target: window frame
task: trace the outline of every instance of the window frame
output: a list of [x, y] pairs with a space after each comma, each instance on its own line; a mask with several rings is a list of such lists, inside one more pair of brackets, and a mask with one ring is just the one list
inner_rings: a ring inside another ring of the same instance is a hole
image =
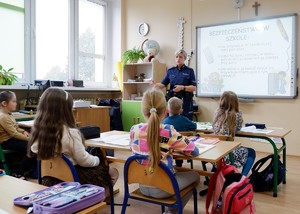
[[[24, 81], [32, 83], [36, 78], [36, 13], [36, 1], [40, 0], [24, 0], [25, 10], [25, 64]], [[68, 0], [69, 4], [69, 30], [68, 58], [69, 64], [69, 68], [68, 79], [78, 79], [79, 73], [79, 38], [79, 0]], [[109, 18], [108, 14], [109, 8], [109, 0], [87, 0], [93, 3], [98, 4], [105, 6], [104, 22], [105, 28], [104, 26], [105, 32], [103, 38], [104, 49], [102, 56], [104, 60], [103, 71], [103, 82], [90, 82], [84, 81], [85, 87], [90, 88], [112, 88], [112, 81], [109, 80], [113, 78], [109, 68], [110, 56], [108, 56], [107, 45], [110, 32], [108, 28]]]
[[75, 18], [76, 16], [75, 23], [75, 44], [75, 59], [74, 61], [76, 65], [75, 66], [75, 79], [78, 79], [79, 75], [79, 57], [82, 56], [90, 57], [96, 59], [103, 59], [103, 82], [94, 82], [86, 81], [88, 87], [104, 87], [111, 86], [109, 83], [109, 77], [111, 77], [109, 74], [108, 70], [107, 55], [107, 48], [108, 28], [107, 29], [108, 23], [108, 17], [107, 13], [108, 9], [108, 4], [106, 1], [100, 0], [86, 0], [88, 1], [95, 4], [100, 4], [98, 5], [104, 6], [104, 20], [103, 24], [105, 25], [104, 28], [105, 34], [104, 32], [103, 39], [103, 54], [104, 55], [81, 52], [79, 49], [79, 17], [80, 19], [79, 12], [79, 1], [81, 0], [76, 0], [75, 3]]

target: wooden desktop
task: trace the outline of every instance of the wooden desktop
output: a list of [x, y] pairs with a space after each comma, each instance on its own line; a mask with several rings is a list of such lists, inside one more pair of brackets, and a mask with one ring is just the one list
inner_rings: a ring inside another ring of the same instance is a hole
[[[40, 185], [39, 184], [23, 180], [6, 175], [2, 175], [4, 176], [0, 176], [0, 191], [1, 195], [0, 206], [0, 213], [18, 214], [27, 213], [26, 211], [26, 207], [18, 206], [13, 204], [13, 199], [36, 191], [38, 191], [46, 188], [46, 186]], [[95, 213], [102, 209], [105, 205], [105, 203], [104, 202], [100, 202], [81, 211], [77, 212], [77, 214], [90, 214]]]

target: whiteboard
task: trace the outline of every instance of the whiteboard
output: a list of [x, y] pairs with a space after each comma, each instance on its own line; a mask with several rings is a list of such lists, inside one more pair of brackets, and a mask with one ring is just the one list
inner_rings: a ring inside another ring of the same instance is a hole
[[233, 91], [241, 98], [295, 98], [297, 95], [297, 56], [296, 52], [297, 42], [297, 14], [283, 15], [285, 16], [270, 17], [262, 19], [249, 20], [238, 22], [196, 27], [197, 55], [196, 69], [197, 83], [197, 96], [202, 97], [218, 97], [225, 91]]

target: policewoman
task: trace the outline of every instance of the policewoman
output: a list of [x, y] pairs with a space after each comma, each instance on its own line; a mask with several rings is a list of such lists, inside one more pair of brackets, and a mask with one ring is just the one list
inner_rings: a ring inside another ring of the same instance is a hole
[[161, 83], [155, 83], [154, 87], [162, 89], [170, 84], [170, 88], [167, 92], [167, 99], [171, 98], [171, 97], [175, 96], [183, 100], [183, 112], [182, 114], [192, 120], [193, 116], [193, 93], [196, 89], [196, 84], [195, 75], [193, 69], [185, 65], [184, 63], [187, 57], [187, 53], [182, 49], [175, 52], [176, 66], [169, 68], [166, 74]]

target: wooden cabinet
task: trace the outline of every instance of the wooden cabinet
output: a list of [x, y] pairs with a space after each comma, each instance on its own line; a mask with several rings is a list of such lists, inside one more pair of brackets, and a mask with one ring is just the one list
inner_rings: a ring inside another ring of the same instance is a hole
[[73, 109], [74, 116], [76, 121], [79, 125], [80, 126], [96, 126], [100, 127], [101, 132], [111, 131], [110, 130], [110, 118], [109, 111], [110, 107], [104, 106], [92, 108], [79, 108]]
[[[123, 100], [132, 100], [132, 95], [136, 96], [134, 100], [141, 100], [141, 97], [146, 90], [150, 88], [151, 88], [151, 81], [157, 82], [161, 82], [161, 81], [164, 76], [166, 72], [166, 66], [165, 64], [154, 61], [155, 62], [143, 63], [126, 64], [123, 69]], [[145, 75], [145, 80], [147, 81], [139, 82], [132, 82], [136, 79], [134, 78], [142, 73], [146, 74]]]
[[[153, 61], [155, 62], [143, 63], [126, 64], [123, 69], [123, 86], [122, 113], [122, 117], [123, 127], [125, 131], [129, 131], [133, 124], [137, 124], [141, 122], [145, 122], [144, 117], [141, 111], [141, 100], [144, 92], [152, 87], [151, 84], [152, 81], [156, 82], [161, 82], [166, 73], [167, 68], [166, 64], [160, 63], [157, 61]], [[145, 80], [147, 81], [139, 82], [135, 81], [135, 77], [140, 75], [141, 73], [145, 73]]]

